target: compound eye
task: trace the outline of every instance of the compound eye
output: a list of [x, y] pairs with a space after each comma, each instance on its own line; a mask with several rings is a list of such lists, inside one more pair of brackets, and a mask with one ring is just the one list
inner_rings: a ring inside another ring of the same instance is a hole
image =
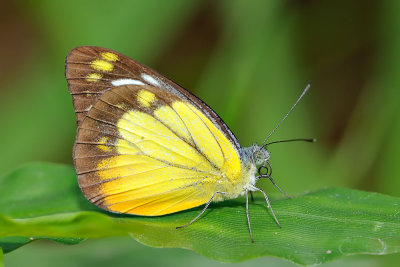
[[268, 177], [270, 172], [270, 169], [266, 166], [261, 166], [260, 168], [259, 166], [258, 173], [259, 175], [263, 177]]
[[253, 153], [253, 157], [256, 165], [260, 165], [264, 163], [264, 156], [261, 151], [256, 151]]

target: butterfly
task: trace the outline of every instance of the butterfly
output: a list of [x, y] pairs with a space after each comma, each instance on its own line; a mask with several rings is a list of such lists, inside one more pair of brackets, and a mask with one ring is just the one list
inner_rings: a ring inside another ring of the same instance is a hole
[[[146, 216], [156, 216], [169, 214], [196, 207], [205, 204], [203, 211], [190, 222], [177, 228], [185, 227], [199, 218], [211, 203], [236, 198], [242, 195], [246, 196], [246, 211], [251, 240], [254, 243], [250, 225], [248, 194], [256, 190], [263, 194], [274, 219], [280, 225], [271, 207], [267, 194], [255, 185], [259, 178], [268, 178], [283, 193], [271, 177], [270, 153], [266, 150], [267, 143], [242, 148], [235, 136], [219, 116], [201, 100], [177, 84], [151, 69], [115, 51], [99, 47], [83, 46], [71, 50], [67, 56], [65, 74], [73, 101], [78, 126], [73, 155], [79, 187], [87, 199], [97, 206], [110, 212]], [[307, 87], [284, 119], [290, 112], [308, 89]], [[295, 139], [305, 141], [310, 139]]]

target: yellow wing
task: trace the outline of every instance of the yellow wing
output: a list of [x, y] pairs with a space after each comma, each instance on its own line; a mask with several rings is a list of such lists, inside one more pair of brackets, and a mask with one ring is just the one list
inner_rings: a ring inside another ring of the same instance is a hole
[[167, 214], [197, 206], [206, 203], [216, 191], [228, 192], [224, 197], [235, 197], [242, 192], [244, 182], [239, 151], [239, 144], [229, 129], [215, 113], [200, 100], [178, 85], [147, 67], [117, 52], [99, 47], [78, 47], [68, 54], [66, 64], [66, 76], [74, 104], [78, 125], [78, 131], [74, 151], [74, 160], [80, 186], [85, 196], [92, 202], [102, 208], [114, 212], [151, 216]]
[[216, 126], [194, 106], [165, 91], [149, 86], [123, 85], [112, 89], [104, 93], [90, 110], [79, 128], [75, 150], [75, 162], [78, 173], [78, 181], [83, 192], [90, 201], [104, 209], [115, 212], [150, 216], [166, 214], [198, 206], [207, 202], [216, 191], [225, 191], [239, 180], [241, 173], [240, 159], [237, 151]]

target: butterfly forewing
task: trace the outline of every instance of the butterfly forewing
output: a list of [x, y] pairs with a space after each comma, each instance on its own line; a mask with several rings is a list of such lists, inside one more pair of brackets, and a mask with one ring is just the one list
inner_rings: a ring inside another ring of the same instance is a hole
[[162, 215], [194, 207], [207, 202], [216, 191], [223, 191], [239, 181], [241, 176], [241, 167], [238, 142], [223, 121], [207, 106], [200, 100], [176, 84], [152, 70], [114, 51], [96, 47], [80, 47], [71, 51], [67, 58], [66, 67], [66, 75], [74, 102], [78, 125], [78, 130], [74, 153], [74, 160], [80, 187], [87, 198], [96, 205], [114, 212], [144, 215]]
[[201, 100], [174, 82], [148, 67], [143, 65], [124, 55], [115, 51], [104, 48], [92, 46], [83, 46], [71, 50], [66, 59], [66, 78], [68, 82], [70, 92], [73, 97], [75, 111], [78, 125], [98, 97], [107, 90], [116, 86], [126, 84], [149, 85], [168, 91], [172, 94], [180, 98], [190, 102], [204, 113], [224, 134], [235, 147], [239, 151], [240, 145], [236, 138], [229, 128], [217, 114], [207, 105]]
[[98, 47], [79, 47], [72, 50], [68, 55], [66, 61], [66, 76], [68, 83], [70, 92], [73, 97], [74, 105], [78, 124], [83, 119], [90, 108], [96, 101], [100, 95], [110, 88], [115, 87], [112, 82], [122, 81], [141, 84], [145, 84], [140, 74], [146, 74], [146, 69], [138, 63], [117, 52]]

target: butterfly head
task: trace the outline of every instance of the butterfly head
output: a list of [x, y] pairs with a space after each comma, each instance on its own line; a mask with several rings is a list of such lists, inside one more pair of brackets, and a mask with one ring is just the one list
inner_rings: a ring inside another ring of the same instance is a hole
[[254, 164], [258, 167], [265, 166], [268, 161], [270, 157], [270, 153], [263, 147], [256, 145], [254, 145], [253, 148], [252, 157]]
[[268, 178], [271, 174], [272, 170], [269, 161], [270, 157], [270, 153], [266, 150], [265, 146], [260, 146], [256, 144], [246, 148], [242, 148], [242, 158], [248, 167], [253, 170], [252, 173], [254, 173], [254, 183], [260, 178]]
[[272, 169], [269, 161], [270, 157], [270, 153], [268, 152], [264, 146], [253, 145], [253, 149], [252, 156], [252, 160], [257, 170], [257, 172], [258, 178], [262, 178], [266, 177], [266, 178], [270, 177], [272, 173]]
[[[250, 189], [254, 189], [256, 181], [261, 178], [266, 178], [270, 180], [273, 184], [282, 193], [287, 197], [291, 198], [277, 185], [272, 177], [272, 169], [271, 165], [269, 161], [270, 157], [270, 153], [266, 150], [266, 145], [260, 145], [255, 144], [250, 147], [246, 148], [242, 148], [241, 152], [243, 161], [248, 163], [247, 165], [253, 172], [252, 178], [249, 181]], [[288, 139], [284, 141], [289, 141]]]

